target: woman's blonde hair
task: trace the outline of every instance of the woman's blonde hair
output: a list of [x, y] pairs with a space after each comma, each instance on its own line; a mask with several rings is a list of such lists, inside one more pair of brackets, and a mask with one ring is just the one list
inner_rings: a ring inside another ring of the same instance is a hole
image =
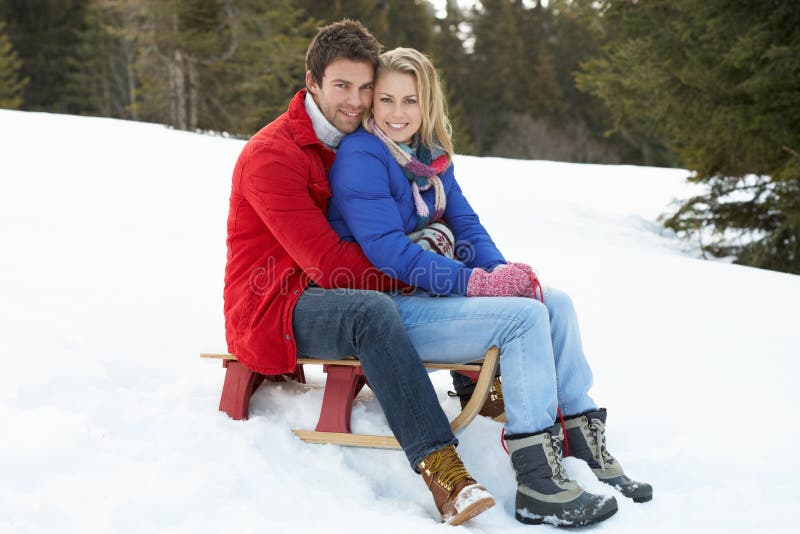
[[[430, 60], [423, 54], [415, 49], [399, 47], [381, 54], [376, 75], [376, 81], [382, 72], [393, 71], [413, 75], [416, 81], [419, 103], [421, 110], [421, 126], [419, 132], [419, 141], [428, 148], [438, 147], [446, 153], [451, 160], [453, 156], [452, 127], [447, 115], [446, 102], [438, 75]], [[364, 120], [365, 129], [370, 130], [368, 122], [371, 115]]]

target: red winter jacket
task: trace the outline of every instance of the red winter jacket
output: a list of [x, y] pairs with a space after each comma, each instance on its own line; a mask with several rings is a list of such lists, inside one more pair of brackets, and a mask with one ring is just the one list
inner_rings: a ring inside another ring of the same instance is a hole
[[293, 98], [287, 111], [254, 135], [244, 147], [234, 169], [227, 227], [227, 262], [225, 275], [224, 306], [228, 350], [250, 370], [271, 375], [292, 372], [296, 366], [296, 347], [293, 332], [292, 314], [296, 301], [311, 280], [322, 288], [341, 287], [387, 290], [396, 286], [398, 282], [376, 271], [357, 244], [341, 241], [326, 219], [327, 202], [331, 195], [327, 174], [335, 154], [318, 140], [304, 106], [305, 90], [301, 90]]

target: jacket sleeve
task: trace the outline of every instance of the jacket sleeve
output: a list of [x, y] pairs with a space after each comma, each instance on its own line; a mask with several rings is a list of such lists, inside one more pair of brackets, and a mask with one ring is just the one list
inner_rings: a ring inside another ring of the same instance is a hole
[[308, 169], [304, 168], [305, 154], [286, 153], [288, 148], [263, 145], [255, 148], [243, 170], [241, 178], [241, 189], [245, 198], [275, 237], [279, 243], [312, 281], [323, 288], [346, 288], [388, 290], [399, 286], [396, 281], [377, 270], [370, 262], [356, 243], [341, 241], [312, 197], [312, 192], [329, 197], [329, 191], [326, 184], [308, 184]]
[[456, 256], [470, 267], [479, 267], [490, 271], [498, 265], [507, 263], [488, 233], [480, 221], [478, 216], [468, 202], [454, 176], [454, 169], [452, 164], [442, 177], [444, 182], [451, 182], [449, 189], [444, 185], [448, 192], [444, 219], [453, 232], [456, 240]]
[[442, 295], [453, 293], [465, 294], [471, 270], [462, 263], [424, 249], [409, 239], [404, 233], [402, 220], [389, 186], [389, 165], [397, 164], [374, 147], [356, 148], [352, 142], [340, 147], [330, 175], [334, 203], [354, 237], [375, 266], [405, 283]]

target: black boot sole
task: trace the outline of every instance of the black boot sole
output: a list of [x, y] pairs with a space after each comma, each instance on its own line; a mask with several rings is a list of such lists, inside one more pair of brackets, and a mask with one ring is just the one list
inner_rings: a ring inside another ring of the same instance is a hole
[[653, 497], [652, 488], [650, 494], [637, 497], [630, 496], [625, 494], [618, 486], [608, 480], [598, 479], [602, 482], [622, 493], [623, 496], [631, 500], [636, 503], [642, 503], [651, 501]]
[[[615, 507], [615, 508], [603, 514], [583, 520], [577, 521], [567, 524], [555, 524], [554, 526], [561, 528], [577, 528], [597, 523], [606, 520], [615, 514], [619, 509]], [[520, 522], [525, 524], [536, 525], [545, 524], [544, 518], [528, 518], [515, 513], [515, 518]]]

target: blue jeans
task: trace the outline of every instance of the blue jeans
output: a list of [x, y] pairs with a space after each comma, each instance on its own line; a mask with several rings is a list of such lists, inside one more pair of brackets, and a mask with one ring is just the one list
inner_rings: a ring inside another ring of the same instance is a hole
[[559, 405], [565, 417], [598, 408], [587, 393], [592, 383], [592, 373], [582, 349], [576, 313], [568, 295], [560, 290], [545, 288], [544, 304], [534, 299], [518, 297], [467, 297], [457, 296], [435, 297], [419, 290], [410, 296], [396, 295], [392, 296], [410, 338], [423, 360], [446, 363], [465, 363], [481, 356], [493, 345], [500, 347], [503, 393], [507, 422], [505, 428], [507, 434], [520, 434], [538, 432], [554, 424]]
[[397, 308], [390, 297], [381, 292], [341, 289], [329, 290], [311, 286], [305, 290], [296, 304], [293, 315], [293, 329], [299, 355], [331, 359], [339, 359], [349, 355], [357, 355], [369, 384], [383, 410], [390, 427], [405, 452], [413, 470], [418, 471], [418, 464], [428, 455], [448, 445], [457, 443], [421, 360], [405, 330]]

